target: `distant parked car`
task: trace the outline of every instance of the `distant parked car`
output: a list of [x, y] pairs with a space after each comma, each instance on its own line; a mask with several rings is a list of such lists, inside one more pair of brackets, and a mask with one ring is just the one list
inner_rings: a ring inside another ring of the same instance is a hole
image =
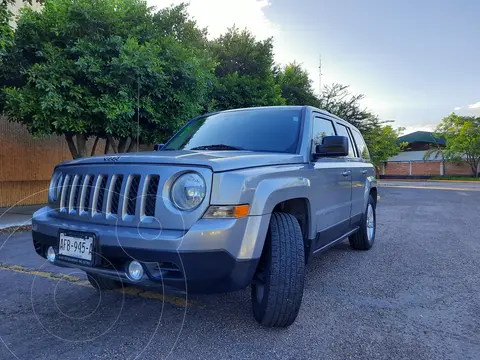
[[250, 285], [254, 317], [262, 325], [284, 327], [292, 324], [297, 316], [302, 301], [306, 263], [311, 256], [326, 249], [348, 237], [353, 249], [368, 250], [375, 241], [377, 184], [364, 140], [355, 127], [325, 111], [310, 107], [284, 106], [233, 110], [209, 114], [193, 119], [166, 143], [153, 152], [84, 158], [59, 164], [54, 171], [49, 192], [49, 206], [33, 217], [33, 241], [36, 252], [58, 266], [79, 268], [85, 271], [91, 284], [98, 289], [114, 289], [123, 283], [164, 285], [191, 292], [222, 292], [242, 289]]

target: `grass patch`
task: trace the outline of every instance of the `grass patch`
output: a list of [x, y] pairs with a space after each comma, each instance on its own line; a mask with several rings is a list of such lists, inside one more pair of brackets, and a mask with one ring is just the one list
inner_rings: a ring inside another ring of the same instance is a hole
[[480, 181], [480, 178], [478, 177], [473, 177], [455, 176], [435, 176], [430, 179], [431, 180], [446, 180], [465, 181]]

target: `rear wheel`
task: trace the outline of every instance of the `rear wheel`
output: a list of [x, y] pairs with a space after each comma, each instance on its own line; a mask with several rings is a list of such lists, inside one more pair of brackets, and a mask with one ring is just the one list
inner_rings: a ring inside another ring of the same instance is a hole
[[95, 289], [100, 290], [112, 290], [122, 287], [122, 282], [103, 277], [99, 275], [90, 273], [87, 273], [87, 277], [90, 283]]
[[295, 321], [301, 305], [303, 294], [305, 270], [304, 247], [302, 233], [299, 223], [292, 214], [278, 212], [272, 214], [271, 220], [262, 256], [252, 289], [251, 295], [254, 317], [260, 324], [271, 327], [287, 327]]
[[375, 238], [376, 232], [376, 209], [375, 202], [372, 196], [369, 196], [369, 198], [365, 212], [362, 219], [359, 231], [353, 234], [349, 238], [350, 245], [353, 249], [360, 250], [369, 250], [373, 246]]

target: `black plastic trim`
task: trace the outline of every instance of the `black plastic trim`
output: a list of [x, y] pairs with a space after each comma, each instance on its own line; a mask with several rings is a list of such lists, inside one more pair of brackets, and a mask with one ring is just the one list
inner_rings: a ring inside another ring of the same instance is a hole
[[[217, 293], [228, 292], [243, 289], [251, 283], [258, 264], [259, 259], [237, 259], [225, 250], [195, 251], [182, 252], [133, 248], [128, 248], [117, 246], [104, 246], [101, 242], [101, 236], [97, 234], [96, 241], [97, 250], [103, 259], [107, 259], [116, 268], [109, 268], [99, 262], [91, 267], [65, 261], [57, 261], [56, 265], [66, 267], [78, 268], [88, 272], [103, 275], [110, 273], [111, 277], [120, 275], [122, 281], [129, 282], [128, 278], [124, 279], [121, 274], [125, 274], [126, 264], [133, 259], [145, 263], [156, 263], [169, 262], [177, 266], [183, 274], [183, 278], [164, 276], [161, 280], [150, 275], [136, 284], [172, 287], [182, 291], [197, 293]], [[39, 255], [46, 257], [46, 249], [50, 246], [58, 247], [58, 237], [46, 235], [32, 230], [33, 243], [36, 249], [41, 249]]]

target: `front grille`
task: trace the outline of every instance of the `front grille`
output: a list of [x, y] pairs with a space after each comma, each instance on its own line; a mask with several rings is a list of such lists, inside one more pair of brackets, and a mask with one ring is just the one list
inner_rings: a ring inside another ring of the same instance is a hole
[[96, 201], [95, 211], [101, 213], [105, 194], [106, 186], [108, 178], [108, 176], [106, 175], [100, 175], [101, 177], [98, 193]]
[[77, 211], [79, 210], [79, 204], [81, 193], [83, 186], [84, 176], [80, 175], [75, 183], [73, 191], [73, 209]]
[[121, 188], [123, 181], [123, 175], [115, 175], [114, 179], [112, 182], [112, 189], [110, 194], [111, 198], [110, 203], [110, 213], [117, 214], [118, 214], [120, 195]]
[[126, 202], [127, 200], [127, 209], [126, 213], [129, 215], [135, 215], [136, 204], [137, 200], [139, 185], [140, 179], [140, 175], [132, 175], [130, 179], [130, 182]]
[[[127, 174], [83, 173], [74, 173], [70, 172], [63, 172], [58, 177], [58, 204], [61, 212], [74, 216], [94, 216], [98, 219], [108, 216], [114, 215], [125, 221], [131, 221], [135, 218], [155, 216], [155, 211], [157, 203], [160, 180], [160, 174], [149, 174], [142, 176], [138, 174]], [[141, 201], [141, 212], [137, 215], [137, 201]]]
[[84, 185], [84, 190], [83, 188], [84, 194], [82, 208], [83, 211], [89, 211], [91, 210], [91, 206], [89, 206], [90, 202], [90, 198], [93, 188], [94, 175], [87, 175], [88, 178]]
[[158, 187], [159, 183], [159, 176], [157, 175], [153, 175], [149, 177], [148, 182], [147, 191], [145, 197], [145, 205], [144, 210], [145, 216], [154, 216], [155, 214], [155, 208], [157, 196]]

